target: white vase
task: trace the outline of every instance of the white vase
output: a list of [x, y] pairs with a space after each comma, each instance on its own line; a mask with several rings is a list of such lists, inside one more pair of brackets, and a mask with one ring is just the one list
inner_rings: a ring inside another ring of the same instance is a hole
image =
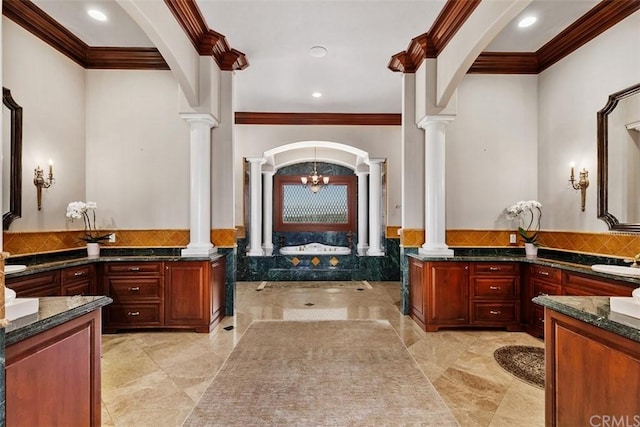
[[100, 247], [99, 243], [87, 243], [87, 256], [91, 258], [94, 258], [99, 257], [100, 253]]
[[526, 258], [533, 258], [537, 257], [538, 247], [533, 243], [525, 243], [525, 252]]

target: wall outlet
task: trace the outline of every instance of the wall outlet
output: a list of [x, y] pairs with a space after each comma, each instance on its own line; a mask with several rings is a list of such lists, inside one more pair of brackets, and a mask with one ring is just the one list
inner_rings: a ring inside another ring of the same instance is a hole
[[109, 242], [111, 243], [115, 243], [116, 241], [116, 235], [115, 233], [111, 233], [109, 236]]
[[512, 244], [516, 244], [517, 242], [517, 237], [516, 233], [511, 233], [509, 237], [509, 243]]

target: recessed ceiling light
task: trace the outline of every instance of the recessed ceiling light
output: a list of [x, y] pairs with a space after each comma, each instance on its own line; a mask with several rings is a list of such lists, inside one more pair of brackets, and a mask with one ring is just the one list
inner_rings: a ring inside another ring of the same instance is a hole
[[320, 92], [313, 92], [312, 95], [312, 97], [316, 98], [320, 98], [322, 95], [322, 93]]
[[534, 24], [537, 20], [537, 18], [533, 16], [528, 16], [523, 18], [519, 21], [518, 26], [521, 28], [525, 28], [530, 26]]
[[326, 56], [327, 54], [327, 50], [325, 47], [321, 46], [314, 46], [310, 48], [309, 52], [310, 56], [317, 58], [321, 58]]
[[107, 18], [106, 14], [99, 10], [95, 9], [91, 9], [87, 11], [87, 14], [92, 18], [98, 21], [102, 22], [107, 20]]

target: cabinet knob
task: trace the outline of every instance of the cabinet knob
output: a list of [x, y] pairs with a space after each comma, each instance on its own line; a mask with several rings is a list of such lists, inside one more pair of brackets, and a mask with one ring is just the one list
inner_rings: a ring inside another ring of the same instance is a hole
[[549, 276], [549, 272], [545, 271], [539, 271], [538, 273], [543, 276]]
[[498, 311], [491, 310], [488, 312], [492, 315], [500, 315], [501, 313], [501, 311], [497, 310]]
[[75, 272], [74, 275], [75, 276], [81, 276], [85, 274], [84, 272], [78, 271], [79, 272]]
[[489, 289], [492, 290], [499, 290], [502, 288], [498, 286], [490, 286]]
[[130, 316], [138, 316], [140, 315], [139, 311], [134, 311], [136, 312], [129, 312], [127, 313], [129, 317]]
[[493, 271], [499, 271], [500, 269], [500, 267], [497, 267], [493, 266], [488, 268], [490, 269], [488, 270]]
[[129, 271], [138, 271], [141, 269], [138, 267], [131, 267], [130, 266]]
[[140, 290], [140, 287], [138, 286], [134, 287], [130, 287], [129, 290], [129, 291], [136, 292]]

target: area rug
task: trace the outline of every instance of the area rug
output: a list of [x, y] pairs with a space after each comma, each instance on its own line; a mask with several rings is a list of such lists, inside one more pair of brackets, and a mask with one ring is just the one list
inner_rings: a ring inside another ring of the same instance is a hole
[[458, 426], [457, 422], [433, 386], [424, 375], [388, 321], [363, 320], [359, 321], [262, 321], [252, 323], [185, 422], [183, 426], [254, 426], [258, 425], [339, 426], [414, 425], [431, 426]]
[[544, 357], [544, 349], [540, 347], [513, 345], [498, 348], [494, 353], [494, 357], [498, 364], [509, 373], [526, 382], [539, 388], [544, 388], [545, 380]]

